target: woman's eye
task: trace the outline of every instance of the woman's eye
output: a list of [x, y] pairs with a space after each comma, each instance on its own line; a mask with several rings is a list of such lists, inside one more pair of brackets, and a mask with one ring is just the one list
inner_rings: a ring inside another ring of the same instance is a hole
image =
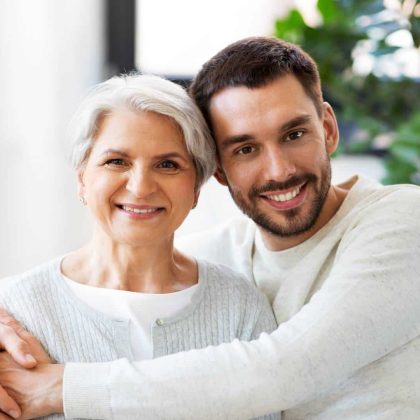
[[166, 160], [159, 163], [158, 167], [164, 169], [178, 169], [179, 167], [179, 165], [173, 161], [169, 160]]
[[124, 160], [119, 158], [114, 158], [116, 159], [110, 159], [105, 162], [105, 165], [108, 166], [124, 166], [126, 164]]
[[252, 153], [255, 149], [253, 146], [246, 146], [242, 147], [235, 153], [239, 154], [244, 155]]
[[291, 141], [296, 140], [302, 137], [304, 133], [304, 131], [303, 130], [299, 130], [288, 134], [286, 141]]

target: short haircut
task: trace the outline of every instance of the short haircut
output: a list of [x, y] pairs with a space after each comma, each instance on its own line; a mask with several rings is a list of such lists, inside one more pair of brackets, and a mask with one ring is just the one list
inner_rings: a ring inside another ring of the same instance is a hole
[[251, 88], [263, 87], [279, 77], [290, 74], [296, 77], [309, 97], [315, 105], [318, 115], [322, 116], [322, 105], [323, 101], [319, 74], [316, 64], [312, 58], [298, 46], [272, 37], [249, 37], [230, 44], [205, 63], [190, 87], [189, 92], [196, 102], [210, 127], [211, 123], [209, 112], [210, 101], [213, 95], [226, 88], [240, 86]]
[[72, 164], [76, 169], [81, 167], [88, 158], [98, 131], [101, 118], [116, 109], [122, 107], [135, 112], [140, 111], [154, 112], [173, 119], [181, 129], [187, 149], [194, 163], [196, 171], [196, 188], [199, 189], [204, 182], [215, 172], [215, 146], [205, 121], [199, 109], [184, 88], [168, 80], [156, 76], [131, 74], [116, 76], [95, 86], [83, 100], [71, 122], [69, 132], [72, 142]]

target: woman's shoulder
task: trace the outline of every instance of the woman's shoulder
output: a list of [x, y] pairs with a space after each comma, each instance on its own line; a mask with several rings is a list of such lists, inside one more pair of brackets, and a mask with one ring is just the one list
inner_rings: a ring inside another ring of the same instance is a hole
[[241, 328], [241, 333], [239, 338], [248, 340], [253, 338], [257, 338], [261, 332], [272, 332], [277, 326], [271, 306], [266, 296], [254, 284], [249, 281], [241, 274], [222, 264], [217, 264], [203, 260], [199, 260], [200, 277], [202, 272], [206, 271], [205, 279], [208, 292], [208, 296], [210, 300], [217, 301], [220, 307], [232, 314], [236, 314], [236, 319], [240, 320]]
[[0, 293], [2, 294], [19, 289], [23, 286], [27, 291], [38, 286], [44, 287], [46, 283], [56, 278], [59, 272], [59, 265], [62, 257], [60, 257], [41, 264], [22, 273], [6, 277], [0, 280]]
[[199, 271], [200, 280], [205, 281], [210, 289], [214, 289], [220, 292], [221, 290], [227, 292], [232, 298], [232, 294], [246, 298], [260, 299], [263, 294], [257, 289], [256, 285], [252, 283], [242, 274], [232, 269], [226, 265], [212, 262], [202, 259], [197, 260]]

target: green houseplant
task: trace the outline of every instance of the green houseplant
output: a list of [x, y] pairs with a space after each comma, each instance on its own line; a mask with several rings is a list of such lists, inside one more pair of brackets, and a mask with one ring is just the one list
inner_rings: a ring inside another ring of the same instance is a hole
[[420, 184], [418, 162], [420, 158], [420, 129], [418, 119], [418, 111], [420, 103], [419, 80], [401, 75], [392, 78], [373, 70], [365, 74], [357, 73], [354, 68], [354, 60], [358, 50], [362, 48], [375, 60], [382, 63], [384, 57], [391, 59], [403, 46], [394, 45], [391, 41], [391, 35], [403, 30], [412, 37], [412, 42], [418, 53], [420, 42], [420, 25], [418, 16], [420, 5], [416, 6], [417, 1], [399, 1], [400, 8], [390, 11], [384, 6], [383, 1], [350, 0], [318, 0], [317, 7], [322, 19], [321, 25], [315, 28], [306, 24], [300, 12], [294, 8], [286, 17], [275, 22], [275, 34], [280, 38], [299, 44], [313, 56], [317, 62], [323, 83], [324, 96], [334, 107], [338, 116], [343, 143], [340, 150], [349, 153], [375, 153], [385, 157], [386, 183], [404, 182]]

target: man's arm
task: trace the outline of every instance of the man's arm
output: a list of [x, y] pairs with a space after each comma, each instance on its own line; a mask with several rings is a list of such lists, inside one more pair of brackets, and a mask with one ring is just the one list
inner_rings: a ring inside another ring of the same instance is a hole
[[[259, 339], [251, 342], [241, 342], [237, 340], [232, 343], [177, 354], [138, 363], [131, 363], [126, 360], [91, 365], [67, 364], [64, 375], [64, 404], [67, 416], [95, 418], [95, 411], [103, 418], [162, 418], [184, 419], [249, 418], [294, 407], [343, 381], [365, 366], [381, 358], [412, 340], [420, 334], [420, 280], [418, 276], [420, 269], [420, 215], [416, 205], [412, 210], [376, 213], [361, 223], [357, 223], [340, 247], [334, 267], [322, 287], [299, 312], [270, 335], [263, 333]], [[95, 400], [100, 401], [100, 406], [95, 406]], [[419, 199], [416, 193], [412, 200]], [[400, 196], [394, 198], [401, 202]]]
[[344, 380], [360, 369], [407, 343], [420, 334], [420, 283], [418, 275], [420, 271], [420, 238], [419, 215], [415, 207], [411, 214], [394, 212], [390, 217], [377, 217], [355, 227], [337, 254], [336, 263], [324, 285], [299, 312], [270, 335], [263, 333], [259, 339], [251, 342], [234, 342], [136, 363], [131, 363], [124, 359], [108, 363], [88, 364], [67, 364], [64, 374], [64, 407], [68, 417], [142, 419], [163, 418], [184, 419], [249, 418], [293, 407]]

